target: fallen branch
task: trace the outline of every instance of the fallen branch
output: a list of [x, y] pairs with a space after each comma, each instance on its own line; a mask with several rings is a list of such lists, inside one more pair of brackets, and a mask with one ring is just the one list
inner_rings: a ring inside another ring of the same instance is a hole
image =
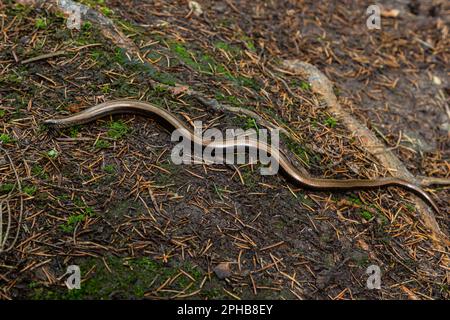
[[43, 60], [54, 57], [67, 54], [67, 52], [65, 51], [56, 51], [58, 52], [54, 52], [41, 55], [31, 58], [27, 59], [22, 61], [21, 64], [25, 64], [38, 61]]
[[[422, 183], [428, 183], [432, 180], [427, 181], [423, 179], [419, 180], [412, 174], [408, 170], [400, 160], [378, 140], [374, 133], [360, 123], [341, 107], [333, 91], [331, 82], [328, 79], [321, 71], [311, 64], [297, 60], [285, 60], [282, 68], [286, 68], [288, 72], [299, 74], [307, 77], [313, 91], [323, 97], [331, 113], [343, 123], [351, 133], [361, 141], [361, 144], [366, 151], [372, 155], [389, 171], [392, 176], [398, 177], [412, 182], [419, 186]], [[441, 230], [431, 209], [418, 197], [414, 197], [414, 202], [421, 216], [424, 223], [430, 230], [435, 241], [443, 240], [444, 243], [448, 241], [446, 236]]]

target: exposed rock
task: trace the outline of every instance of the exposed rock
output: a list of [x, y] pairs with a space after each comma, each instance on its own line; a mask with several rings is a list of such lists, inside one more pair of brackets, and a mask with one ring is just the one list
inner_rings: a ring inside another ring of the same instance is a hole
[[227, 278], [231, 276], [231, 272], [230, 263], [228, 262], [221, 262], [223, 263], [219, 263], [213, 270], [216, 275], [219, 279], [223, 279]]

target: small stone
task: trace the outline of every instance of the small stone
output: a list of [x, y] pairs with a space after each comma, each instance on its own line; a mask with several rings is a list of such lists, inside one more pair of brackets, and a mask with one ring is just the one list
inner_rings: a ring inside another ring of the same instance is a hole
[[199, 3], [195, 1], [189, 1], [188, 5], [190, 10], [192, 10], [194, 14], [194, 15], [199, 16], [203, 14], [203, 11]]
[[433, 83], [437, 85], [441, 85], [442, 83], [441, 79], [439, 77], [435, 76], [433, 76], [432, 81], [433, 79]]
[[441, 124], [440, 127], [441, 130], [450, 132], [450, 124], [449, 122], [445, 122]]
[[21, 37], [19, 41], [20, 41], [21, 44], [28, 44], [30, 40], [30, 37], [28, 36], [24, 36], [22, 37]]
[[231, 272], [230, 263], [228, 262], [222, 262], [224, 263], [219, 263], [213, 270], [216, 275], [219, 279], [223, 279], [227, 278], [231, 276]]

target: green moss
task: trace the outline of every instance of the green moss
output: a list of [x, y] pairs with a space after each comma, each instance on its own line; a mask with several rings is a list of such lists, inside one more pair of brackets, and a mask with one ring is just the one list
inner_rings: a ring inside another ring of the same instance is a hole
[[21, 14], [27, 15], [32, 11], [32, 7], [30, 6], [26, 6], [20, 3], [15, 3], [14, 7], [12, 7], [8, 6], [7, 9], [13, 11], [10, 13], [11, 12], [7, 12], [12, 15], [16, 15]]
[[137, 26], [130, 22], [126, 20], [120, 18], [116, 18], [115, 21], [118, 25], [123, 30], [125, 34], [130, 35], [128, 34], [133, 33], [138, 34], [143, 32], [142, 28], [138, 26]]
[[348, 200], [353, 203], [357, 205], [361, 205], [363, 204], [361, 200], [357, 197], [355, 196], [352, 196], [348, 197]]
[[142, 64], [142, 62], [133, 60], [126, 62], [125, 67], [132, 71], [136, 72], [144, 77], [149, 77], [156, 81], [167, 85], [174, 86], [175, 84], [180, 82], [175, 76], [169, 73], [159, 71], [153, 66], [149, 63]]
[[32, 174], [40, 178], [44, 179], [48, 179], [49, 177], [48, 175], [45, 171], [43, 167], [37, 164], [35, 165], [33, 165], [31, 169]]
[[59, 295], [55, 292], [48, 290], [44, 287], [36, 287], [40, 284], [34, 284], [36, 285], [29, 289], [33, 289], [32, 293], [30, 297], [31, 299], [38, 300], [57, 300], [59, 299]]
[[100, 139], [99, 139], [95, 142], [94, 146], [95, 148], [100, 149], [106, 149], [110, 147], [110, 143], [107, 141]]
[[215, 58], [204, 52], [199, 51], [195, 50], [190, 50], [182, 43], [173, 41], [169, 41], [168, 44], [171, 51], [185, 64], [198, 72], [210, 75], [215, 75], [234, 82], [238, 85], [242, 85], [250, 87], [256, 87], [258, 86], [254, 80], [252, 79], [241, 76], [236, 77], [231, 74], [225, 66], [217, 62]]
[[[127, 259], [110, 256], [105, 259], [108, 269], [102, 260], [91, 258], [79, 259], [76, 263], [80, 268], [82, 277], [89, 270], [93, 270], [87, 279], [81, 283], [81, 289], [77, 290], [66, 291], [58, 288], [52, 289], [40, 287], [37, 285], [33, 286], [30, 297], [34, 299], [68, 299], [72, 300], [85, 299], [110, 299], [114, 297], [125, 299], [135, 298], [139, 299], [143, 298], [146, 292], [151, 292], [159, 287], [169, 279], [177, 275], [181, 269], [189, 274], [194, 280], [183, 274], [179, 275], [173, 282], [167, 285], [166, 289], [180, 291], [191, 285], [185, 293], [189, 294], [197, 290], [204, 273], [199, 269], [188, 262], [185, 262], [171, 265], [160, 263], [150, 258], [146, 257]], [[175, 294], [172, 292], [167, 292], [161, 291], [157, 294], [168, 297]]]
[[69, 129], [69, 135], [70, 137], [75, 138], [78, 136], [79, 132], [80, 126], [74, 126]]
[[65, 224], [60, 225], [60, 227], [64, 232], [68, 233], [72, 233], [74, 230], [77, 224], [82, 222], [85, 220], [86, 216], [85, 214], [76, 214], [78, 215], [73, 215], [69, 216], [69, 217], [65, 223]]
[[39, 29], [45, 29], [47, 26], [47, 22], [46, 18], [37, 18], [35, 21], [35, 26]]
[[57, 198], [59, 200], [69, 200], [71, 198], [70, 195], [66, 194], [60, 194], [62, 195], [58, 195]]
[[139, 94], [139, 89], [136, 84], [132, 83], [128, 83], [124, 78], [120, 78], [115, 80], [112, 84], [112, 91], [113, 89], [115, 95], [123, 97], [131, 96], [135, 96]]
[[297, 192], [296, 194], [297, 196], [297, 200], [302, 204], [306, 205], [310, 207], [314, 207], [316, 205], [314, 201], [313, 200], [302, 193], [301, 192]]
[[129, 61], [129, 60], [125, 53], [125, 50], [121, 48], [115, 48], [114, 53], [114, 58], [115, 62], [116, 62], [121, 65], [126, 65]]
[[103, 51], [97, 50], [92, 50], [92, 52], [90, 54], [91, 58], [96, 61], [98, 61], [98, 62], [103, 60], [108, 59], [108, 58], [107, 54]]
[[101, 84], [101, 89], [102, 93], [107, 94], [108, 94], [112, 91], [111, 90], [110, 84], [103, 84], [102, 86]]
[[13, 139], [7, 134], [0, 134], [0, 141], [4, 144], [8, 144], [13, 142], [15, 140]]
[[337, 123], [337, 121], [334, 117], [330, 116], [325, 120], [324, 124], [327, 126], [332, 128], [336, 127]]
[[281, 136], [285, 142], [289, 150], [298, 156], [307, 164], [311, 163], [310, 162], [307, 150], [303, 147], [297, 143], [293, 141], [289, 138], [287, 137], [283, 134], [281, 134]]
[[16, 92], [12, 92], [12, 93], [7, 94], [4, 99], [6, 100], [10, 100], [12, 101], [11, 105], [15, 107], [15, 111], [13, 115], [14, 118], [20, 117], [22, 116], [21, 109], [26, 107], [28, 103], [29, 100], [26, 100], [23, 94], [20, 94]]
[[188, 62], [190, 63], [188, 64], [194, 64], [194, 62], [191, 55], [188, 51], [181, 43], [174, 42], [169, 44], [172, 51], [180, 57], [183, 61]]
[[52, 159], [54, 159], [58, 157], [58, 153], [56, 149], [52, 149], [47, 152], [47, 156]]
[[101, 10], [101, 11], [104, 15], [108, 17], [112, 15], [113, 13], [113, 12], [110, 8], [106, 7], [102, 7]]
[[201, 56], [198, 55], [194, 52], [190, 52], [182, 43], [178, 42], [169, 42], [169, 46], [172, 52], [183, 62], [188, 66], [199, 72], [209, 74], [213, 74], [211, 67], [212, 59], [205, 55]]
[[22, 77], [18, 75], [13, 72], [8, 74], [7, 74], [0, 78], [0, 82], [3, 82], [7, 84], [20, 84], [22, 81]]
[[121, 138], [127, 134], [130, 130], [130, 128], [121, 120], [117, 121], [114, 121], [109, 124], [108, 136], [116, 140]]
[[242, 36], [241, 39], [245, 44], [248, 50], [253, 51], [251, 52], [256, 52], [256, 48], [253, 39], [247, 36]]
[[220, 26], [226, 27], [226, 28], [231, 26], [233, 24], [234, 20], [234, 19], [225, 18], [221, 18], [217, 21], [217, 25]]
[[373, 218], [372, 214], [368, 211], [367, 210], [363, 210], [358, 213], [362, 216], [360, 217], [362, 217], [366, 220], [368, 221], [372, 219]]
[[244, 130], [252, 129], [257, 130], [259, 130], [256, 120], [252, 118], [248, 117], [246, 118], [246, 122], [244, 126]]
[[60, 227], [64, 232], [68, 233], [72, 233], [77, 225], [82, 222], [86, 220], [87, 217], [90, 217], [95, 215], [93, 208], [90, 207], [85, 205], [85, 204], [81, 199], [75, 198], [73, 201], [74, 205], [78, 208], [75, 209], [80, 213], [70, 215], [64, 224], [60, 225]]
[[225, 42], [221, 41], [218, 41], [214, 43], [214, 47], [215, 47], [218, 49], [224, 50], [225, 51], [233, 56], [236, 56], [240, 54], [241, 53], [241, 49], [239, 47], [231, 45]]
[[84, 21], [81, 27], [81, 29], [82, 31], [87, 32], [91, 30], [92, 28], [92, 23], [88, 21]]
[[251, 88], [257, 91], [261, 88], [261, 87], [255, 79], [249, 78], [243, 76], [239, 76], [235, 78], [235, 82], [239, 85]]
[[159, 53], [156, 51], [151, 51], [147, 53], [146, 57], [151, 60], [154, 61], [158, 61], [156, 60], [160, 59], [164, 57]]
[[23, 187], [23, 192], [28, 195], [31, 196], [32, 196], [36, 193], [37, 189], [37, 186], [29, 185], [27, 185]]
[[153, 71], [147, 73], [155, 80], [164, 84], [168, 85], [173, 86], [178, 82], [179, 82], [174, 76], [168, 73], [163, 73], [159, 71]]
[[94, 9], [99, 11], [104, 15], [108, 17], [112, 16], [113, 15], [113, 11], [105, 5], [105, 1], [103, 0], [79, 0], [79, 2]]
[[299, 85], [302, 90], [307, 91], [311, 90], [311, 84], [308, 82], [304, 81], [300, 81], [300, 84]]
[[1, 184], [0, 187], [0, 193], [7, 193], [11, 192], [14, 188], [14, 184], [10, 183], [4, 183], [6, 184]]
[[238, 107], [242, 107], [242, 103], [240, 101], [236, 96], [230, 95], [226, 95], [226, 96], [219, 92], [217, 93], [216, 93], [215, 97], [217, 101], [225, 102], [233, 106]]
[[168, 92], [168, 89], [165, 87], [158, 85], [157, 85], [152, 89], [152, 93], [156, 95], [160, 95], [160, 94]]
[[94, 214], [94, 209], [91, 207], [85, 207], [84, 209], [84, 213], [89, 216], [93, 216]]
[[104, 43], [104, 41], [101, 35], [99, 30], [97, 30], [93, 24], [90, 29], [87, 24], [84, 28], [82, 27], [81, 31], [74, 36], [76, 37], [72, 40], [75, 45], [82, 46], [92, 44], [100, 42]]
[[214, 43], [214, 46], [217, 48], [222, 49], [226, 51], [231, 51], [230, 48], [230, 47], [227, 43], [220, 41], [218, 41]]
[[6, 114], [6, 110], [0, 110], [0, 118], [3, 118]]
[[114, 174], [116, 171], [116, 169], [114, 165], [105, 165], [103, 169], [106, 173], [110, 174]]

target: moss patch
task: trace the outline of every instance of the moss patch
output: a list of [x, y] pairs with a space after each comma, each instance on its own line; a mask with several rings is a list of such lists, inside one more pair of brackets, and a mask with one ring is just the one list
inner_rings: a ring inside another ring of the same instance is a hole
[[[82, 280], [81, 289], [68, 291], [59, 288], [53, 289], [32, 285], [29, 297], [33, 299], [67, 299], [71, 300], [86, 299], [105, 299], [118, 298], [122, 299], [143, 298], [146, 293], [153, 294], [163, 297], [169, 297], [174, 296], [176, 291], [180, 291], [185, 290], [186, 295], [199, 289], [200, 281], [203, 277], [203, 271], [189, 262], [184, 262], [172, 265], [160, 263], [150, 258], [146, 257], [127, 259], [110, 256], [105, 259], [108, 268], [101, 259], [90, 258], [84, 259], [77, 262], [80, 267]], [[88, 275], [85, 274], [92, 270]], [[164, 287], [161, 286], [167, 282]]]

